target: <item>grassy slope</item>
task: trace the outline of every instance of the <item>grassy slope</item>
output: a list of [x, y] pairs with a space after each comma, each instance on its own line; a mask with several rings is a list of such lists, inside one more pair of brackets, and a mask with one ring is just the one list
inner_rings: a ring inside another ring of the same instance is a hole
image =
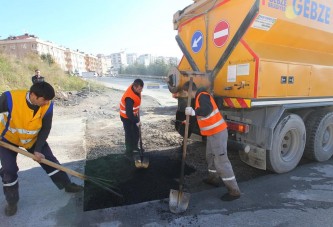
[[[38, 68], [41, 72], [41, 75], [45, 77], [45, 81], [49, 82], [55, 89], [57, 91], [71, 91], [80, 90], [88, 86], [88, 82], [80, 78], [75, 76], [71, 76], [62, 71], [58, 65], [56, 64], [49, 65], [48, 63], [44, 62], [36, 55], [30, 55], [23, 59], [19, 59], [2, 54], [0, 54], [0, 94], [5, 91], [9, 90], [18, 89], [29, 89], [32, 84], [31, 78], [34, 74], [34, 70]], [[91, 88], [100, 90], [101, 86], [94, 84], [90, 84]]]

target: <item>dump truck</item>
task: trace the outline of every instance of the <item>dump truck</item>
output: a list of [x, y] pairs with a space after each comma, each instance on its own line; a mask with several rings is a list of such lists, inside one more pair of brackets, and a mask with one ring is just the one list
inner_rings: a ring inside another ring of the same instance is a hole
[[[227, 146], [239, 152], [240, 159], [251, 166], [261, 169], [267, 169], [277, 173], [289, 172], [295, 168], [303, 157], [321, 162], [331, 159], [333, 152], [333, 10], [333, 2], [322, 0], [195, 0], [192, 4], [174, 14], [173, 19], [174, 29], [177, 30], [176, 41], [182, 52], [183, 56], [178, 66], [170, 70], [167, 77], [168, 87], [173, 96], [179, 100], [175, 124], [177, 131], [181, 129], [186, 103], [186, 93], [182, 91], [182, 85], [192, 77], [198, 87], [205, 87], [214, 98], [228, 125], [229, 138]], [[192, 119], [191, 133], [200, 134], [200, 130]]]

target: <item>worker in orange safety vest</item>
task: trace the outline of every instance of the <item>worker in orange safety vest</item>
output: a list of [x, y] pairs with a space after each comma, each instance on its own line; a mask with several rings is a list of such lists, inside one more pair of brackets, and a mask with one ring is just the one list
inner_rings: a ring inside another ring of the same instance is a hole
[[126, 154], [130, 154], [133, 152], [138, 152], [139, 150], [138, 146], [139, 138], [139, 126], [141, 126], [141, 122], [140, 120], [139, 113], [141, 101], [141, 93], [144, 86], [144, 82], [140, 79], [135, 79], [133, 83], [129, 86], [123, 95], [121, 99], [120, 106], [120, 117], [123, 124], [124, 129], [125, 133], [125, 138]]
[[[192, 83], [192, 93], [188, 95], [195, 99], [195, 104], [194, 109], [191, 107], [186, 107], [185, 112], [186, 115], [195, 116], [199, 126], [201, 135], [207, 137], [206, 150], [206, 160], [208, 165], [209, 177], [203, 182], [217, 186], [217, 181], [220, 177], [228, 190], [228, 193], [222, 195], [221, 200], [226, 201], [231, 201], [240, 198], [240, 191], [230, 162], [227, 155], [227, 146], [228, 136], [227, 125], [222, 116], [212, 96], [203, 88], [198, 89], [195, 83]], [[188, 92], [189, 88], [189, 82], [186, 82], [183, 86], [183, 90]]]

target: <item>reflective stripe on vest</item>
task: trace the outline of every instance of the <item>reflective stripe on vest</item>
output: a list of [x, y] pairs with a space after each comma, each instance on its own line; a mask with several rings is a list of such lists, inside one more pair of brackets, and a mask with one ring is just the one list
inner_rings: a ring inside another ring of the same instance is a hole
[[[9, 126], [8, 126], [7, 130], [13, 134], [15, 134], [17, 132], [20, 134], [24, 135], [25, 134], [32, 135], [36, 135], [37, 137], [37, 135], [40, 130], [33, 130], [17, 129], [13, 128]], [[0, 115], [0, 123], [4, 125], [6, 124], [6, 122], [4, 118], [4, 116], [5, 114], [8, 118], [8, 113], [5, 113]], [[30, 142], [33, 139], [22, 139], [19, 141], [23, 144], [26, 144]]]
[[197, 117], [201, 120], [205, 120], [213, 116], [218, 113], [220, 112], [218, 111], [220, 110], [216, 109], [212, 111], [210, 115], [209, 113], [209, 115], [205, 117], [199, 116]]
[[120, 104], [120, 116], [125, 117], [123, 118], [128, 118], [127, 114], [126, 113], [125, 99], [128, 98], [132, 99], [134, 101], [133, 106], [133, 112], [134, 116], [137, 116], [139, 112], [141, 101], [141, 96], [140, 98], [137, 94], [136, 95], [132, 89], [133, 84], [131, 84], [127, 89], [122, 97]]
[[213, 110], [209, 115], [204, 117], [202, 116], [197, 116], [197, 119], [201, 134], [202, 135], [206, 136], [210, 136], [222, 131], [226, 128], [227, 128], [227, 125], [222, 116], [214, 100], [210, 94], [206, 92], [200, 92], [196, 98], [195, 107], [196, 109], [200, 107], [199, 99], [202, 94], [206, 94], [209, 95], [211, 104], [212, 104]]
[[[127, 117], [126, 112], [126, 107], [121, 103], [120, 102], [120, 106], [124, 108], [120, 108], [120, 112], [126, 115]], [[136, 107], [133, 107], [133, 114], [136, 115], [138, 114], [140, 106]]]
[[0, 115], [0, 124], [5, 125], [6, 123], [5, 119], [4, 118], [5, 115], [7, 120], [8, 116], [8, 112], [6, 112], [1, 114]]
[[[16, 129], [9, 126], [8, 128], [8, 132], [9, 131], [14, 134], [14, 133], [18, 132], [20, 134], [37, 135], [40, 130], [34, 130], [18, 129], [18, 128]], [[5, 121], [2, 115], [0, 118], [1, 118], [0, 122], [3, 124], [5, 124]]]
[[223, 124], [224, 123], [225, 123], [224, 119], [221, 119], [221, 120], [217, 122], [212, 125], [205, 127], [200, 128], [201, 131], [207, 131], [212, 129], [218, 126]]

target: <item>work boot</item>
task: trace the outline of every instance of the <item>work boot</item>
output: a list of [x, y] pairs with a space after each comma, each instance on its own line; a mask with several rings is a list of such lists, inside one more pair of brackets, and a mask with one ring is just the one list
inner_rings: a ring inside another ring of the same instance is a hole
[[209, 185], [211, 185], [217, 187], [221, 186], [222, 181], [221, 181], [220, 177], [216, 174], [209, 174], [209, 176], [207, 178], [203, 179], [203, 182]]
[[69, 193], [75, 193], [79, 192], [83, 190], [83, 187], [74, 183], [70, 183], [65, 186], [65, 191]]
[[221, 198], [222, 201], [232, 201], [237, 199], [240, 198], [241, 193], [237, 183], [235, 179], [233, 180], [223, 181], [228, 191], [228, 193], [225, 193]]
[[223, 201], [232, 201], [237, 199], [240, 198], [240, 194], [234, 194], [236, 195], [231, 194], [228, 192], [229, 193], [224, 193], [226, 194], [222, 195], [220, 199]]
[[7, 204], [5, 208], [5, 215], [8, 216], [12, 216], [16, 214], [17, 210], [17, 204], [15, 203], [13, 204]]

